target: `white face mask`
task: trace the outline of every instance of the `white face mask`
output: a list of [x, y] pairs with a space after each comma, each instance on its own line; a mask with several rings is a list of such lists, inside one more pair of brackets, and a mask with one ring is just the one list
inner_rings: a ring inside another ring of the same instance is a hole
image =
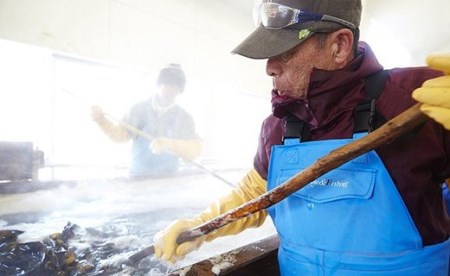
[[158, 99], [158, 95], [157, 97], [156, 95], [152, 97], [152, 107], [155, 112], [159, 114], [162, 114], [166, 112], [172, 107], [173, 107], [174, 103], [166, 106], [162, 105], [161, 104], [159, 100]]
[[180, 88], [176, 86], [172, 85], [160, 85], [157, 92], [152, 98], [152, 106], [154, 110], [158, 113], [164, 113], [172, 107], [174, 106], [176, 98], [181, 92]]

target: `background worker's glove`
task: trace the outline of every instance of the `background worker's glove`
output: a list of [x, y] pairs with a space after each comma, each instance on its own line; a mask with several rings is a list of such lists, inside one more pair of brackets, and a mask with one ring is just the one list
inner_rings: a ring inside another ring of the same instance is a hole
[[153, 140], [150, 144], [151, 151], [155, 154], [160, 154], [164, 152], [168, 152], [173, 154], [179, 157], [185, 158], [189, 160], [193, 159], [199, 156], [201, 152], [203, 144], [202, 140], [198, 139], [183, 140], [181, 139], [173, 139], [165, 137], [158, 137]]
[[91, 107], [91, 116], [92, 120], [96, 122], [101, 121], [106, 119], [105, 115], [103, 111], [99, 106], [96, 105]]
[[422, 103], [421, 110], [423, 112], [427, 115], [443, 125], [446, 129], [450, 130], [450, 53], [430, 55], [427, 59], [428, 66], [434, 69], [441, 70], [447, 75], [425, 81], [422, 87], [415, 90], [412, 95], [414, 99]]
[[116, 142], [125, 142], [130, 140], [131, 138], [128, 133], [126, 129], [120, 125], [115, 124], [108, 119], [102, 109], [98, 106], [91, 106], [91, 117], [93, 121], [95, 121], [102, 131], [112, 140]]
[[233, 190], [230, 194], [222, 198], [210, 205], [208, 209], [195, 218], [187, 220], [178, 220], [174, 222], [165, 229], [156, 234], [154, 238], [155, 256], [162, 259], [173, 263], [183, 258], [187, 254], [198, 248], [204, 241], [210, 241], [220, 236], [233, 235], [239, 233], [245, 229], [251, 227], [257, 227], [261, 225], [267, 216], [267, 212], [263, 210], [252, 215], [238, 220], [211, 232], [192, 241], [183, 243], [179, 245], [175, 242], [181, 232], [194, 228], [204, 223], [261, 195], [266, 192], [266, 182], [253, 168], [241, 181], [238, 187]]

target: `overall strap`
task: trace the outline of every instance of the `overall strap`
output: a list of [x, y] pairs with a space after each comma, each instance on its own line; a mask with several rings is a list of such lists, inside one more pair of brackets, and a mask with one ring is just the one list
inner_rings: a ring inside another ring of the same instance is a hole
[[286, 138], [287, 139], [299, 139], [299, 141], [306, 141], [310, 140], [310, 129], [309, 125], [305, 122], [301, 120], [294, 115], [290, 113], [288, 113], [286, 117], [285, 126], [285, 132], [283, 138], [283, 145]]
[[365, 82], [365, 87], [366, 97], [364, 101], [357, 105], [355, 109], [354, 120], [354, 133], [365, 132], [370, 132], [377, 128], [386, 122], [386, 119], [376, 112], [375, 105], [376, 101], [381, 94], [385, 86], [386, 80], [389, 75], [389, 70], [381, 70], [366, 77]]
[[[376, 112], [375, 107], [375, 102], [381, 94], [384, 88], [387, 78], [389, 74], [389, 70], [380, 70], [366, 77], [365, 82], [365, 88], [366, 96], [365, 100], [356, 106], [354, 114], [354, 133], [366, 132], [370, 132], [385, 123], [386, 121], [381, 115]], [[309, 125], [289, 112], [286, 118], [285, 133], [283, 137], [283, 144], [286, 139], [299, 139], [299, 141], [306, 141], [310, 140], [311, 134]]]

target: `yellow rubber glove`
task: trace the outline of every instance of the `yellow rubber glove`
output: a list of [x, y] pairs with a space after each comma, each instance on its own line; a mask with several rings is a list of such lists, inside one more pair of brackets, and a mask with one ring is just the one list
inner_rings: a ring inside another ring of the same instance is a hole
[[120, 125], [115, 124], [106, 118], [105, 114], [102, 109], [98, 106], [92, 106], [91, 109], [91, 116], [93, 121], [95, 121], [102, 131], [112, 140], [116, 142], [126, 142], [130, 140], [131, 138], [128, 134], [127, 130], [122, 126]]
[[176, 242], [178, 235], [182, 232], [191, 229], [208, 221], [257, 197], [266, 192], [266, 182], [254, 169], [249, 171], [236, 188], [228, 195], [211, 204], [208, 209], [193, 219], [188, 219], [178, 220], [174, 222], [165, 229], [157, 233], [154, 238], [155, 256], [162, 259], [173, 263], [183, 258], [187, 254], [198, 248], [205, 241], [210, 241], [220, 236], [233, 235], [239, 233], [245, 229], [251, 227], [256, 227], [261, 226], [267, 216], [267, 212], [263, 210], [259, 212], [231, 223], [193, 241], [183, 243], [179, 246]]
[[425, 81], [422, 87], [415, 90], [412, 95], [414, 99], [424, 104], [421, 107], [421, 111], [443, 125], [446, 129], [450, 130], [450, 51], [449, 53], [430, 55], [427, 59], [428, 66], [435, 69], [443, 71], [447, 75]]
[[91, 109], [91, 114], [92, 120], [96, 122], [98, 121], [105, 120], [105, 115], [101, 107], [97, 106], [92, 106]]
[[183, 259], [185, 255], [197, 249], [204, 241], [206, 237], [205, 236], [199, 237], [193, 241], [184, 243], [180, 245], [177, 244], [176, 241], [178, 237], [181, 232], [186, 231], [195, 227], [203, 223], [202, 219], [197, 218], [193, 219], [183, 219], [172, 222], [167, 228], [155, 234], [154, 238], [155, 256], [169, 262], [174, 263], [181, 259]]
[[202, 140], [198, 139], [183, 140], [181, 139], [173, 139], [165, 137], [158, 137], [151, 142], [150, 147], [151, 151], [155, 154], [160, 154], [164, 152], [168, 152], [180, 157], [185, 158], [190, 160], [195, 158], [199, 156], [201, 152], [203, 145]]

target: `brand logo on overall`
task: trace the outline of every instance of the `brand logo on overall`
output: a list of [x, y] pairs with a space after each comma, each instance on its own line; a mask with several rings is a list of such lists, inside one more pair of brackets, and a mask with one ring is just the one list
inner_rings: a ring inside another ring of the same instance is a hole
[[313, 186], [324, 186], [342, 188], [348, 188], [349, 186], [349, 181], [345, 180], [341, 180], [325, 179], [321, 178], [323, 179], [317, 179], [311, 182], [310, 185]]

